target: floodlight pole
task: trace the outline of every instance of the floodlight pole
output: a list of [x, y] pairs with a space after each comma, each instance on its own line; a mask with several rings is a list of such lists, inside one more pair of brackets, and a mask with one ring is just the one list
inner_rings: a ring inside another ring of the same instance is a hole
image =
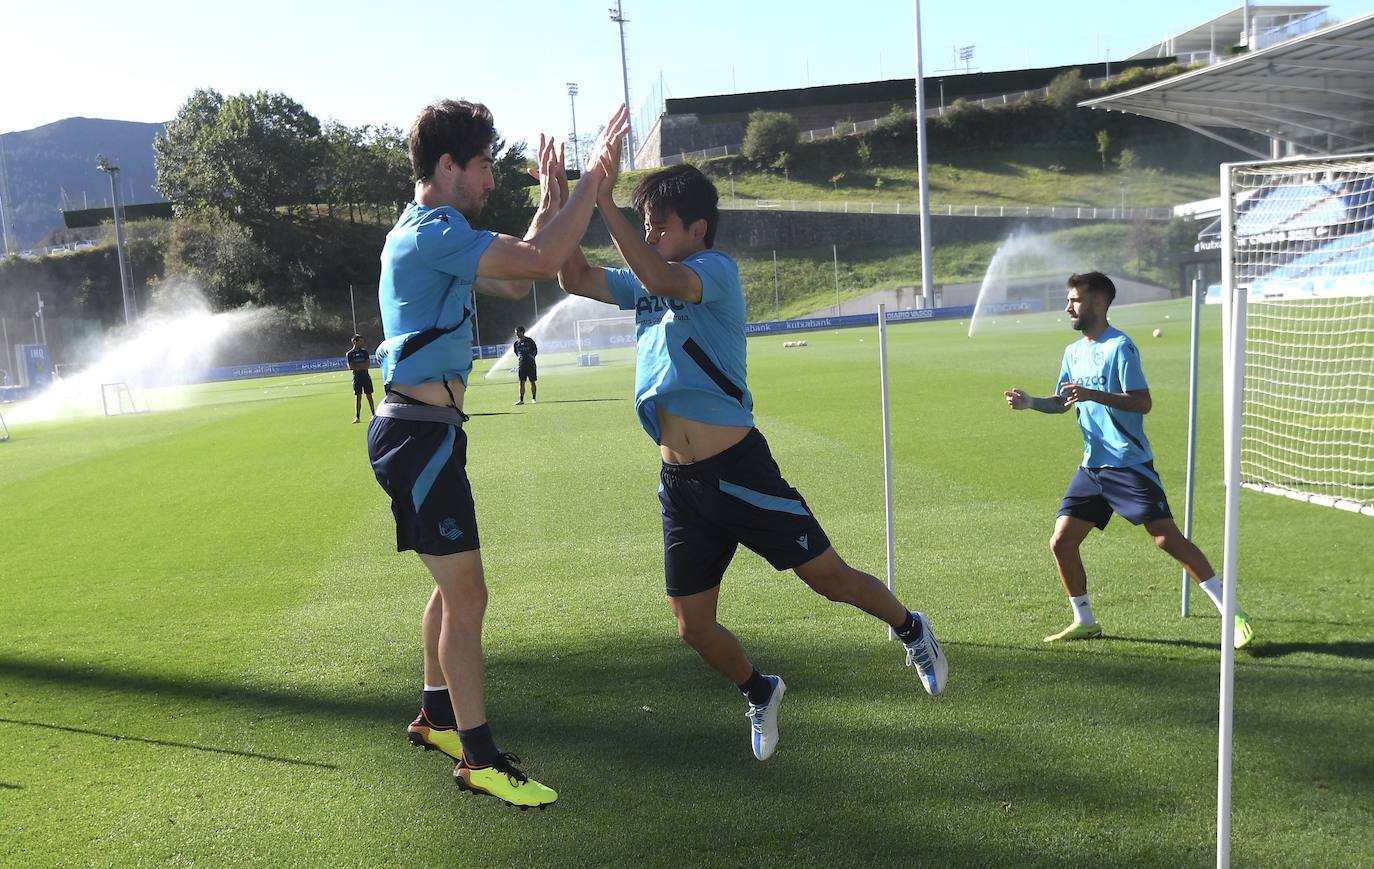
[[357, 325], [355, 299], [354, 298], [354, 288], [351, 283], [349, 286], [350, 301], [350, 305], [352, 317], [353, 329], [353, 334], [359, 334]]
[[126, 326], [131, 324], [136, 313], [131, 291], [131, 277], [125, 251], [125, 239], [118, 180], [119, 167], [111, 164], [104, 155], [97, 155], [97, 169], [109, 175], [112, 195], [112, 210], [115, 233]]
[[[622, 65], [622, 79], [624, 100], [627, 110], [630, 108], [630, 99], [628, 85], [628, 70], [626, 53], [625, 26], [626, 20], [623, 15], [621, 0], [614, 0], [615, 5], [609, 9], [610, 20], [618, 24], [619, 30]], [[627, 165], [630, 170], [635, 170], [635, 131], [632, 125], [628, 134], [628, 147], [626, 153]]]
[[570, 101], [572, 124], [573, 163], [572, 168], [580, 170], [582, 168], [579, 151], [579, 143], [576, 124], [575, 99], [579, 92], [579, 87], [577, 83], [573, 82], [567, 82], [566, 85]]
[[922, 285], [922, 308], [933, 308], [933, 269], [930, 236], [930, 217], [927, 148], [925, 118], [926, 105], [924, 89], [921, 30], [920, 0], [914, 0], [916, 118], [917, 123], [920, 229]]
[[[36, 327], [36, 340], [46, 348], [47, 347], [46, 328], [46, 320], [44, 312], [44, 304], [40, 293], [36, 292], [37, 307], [35, 315]], [[51, 359], [51, 353], [48, 358]]]

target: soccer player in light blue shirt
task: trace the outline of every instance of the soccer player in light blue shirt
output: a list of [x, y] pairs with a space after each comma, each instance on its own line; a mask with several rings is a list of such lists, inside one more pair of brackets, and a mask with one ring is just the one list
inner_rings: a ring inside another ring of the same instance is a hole
[[738, 269], [731, 257], [713, 248], [719, 200], [711, 181], [691, 165], [678, 165], [646, 175], [633, 194], [634, 207], [643, 215], [643, 237], [613, 202], [611, 183], [602, 184], [597, 206], [628, 269], [592, 268], [578, 251], [558, 273], [565, 290], [635, 311], [637, 343], [635, 388], [638, 422], [659, 448], [662, 460], [659, 493], [663, 521], [667, 591], [681, 638], [747, 697], [752, 753], [765, 761], [778, 744], [777, 715], [786, 687], [779, 676], [759, 673], [736, 637], [716, 620], [720, 584], [739, 543], [766, 558], [776, 570], [793, 570], [809, 587], [831, 600], [855, 606], [892, 626], [907, 646], [907, 665], [917, 667], [927, 693], [940, 694], [946, 679], [946, 662], [925, 616], [907, 609], [877, 578], [851, 567], [838, 555], [800, 493], [782, 478], [763, 435], [754, 426], [754, 400], [747, 383], [746, 306]]
[[[454, 759], [453, 776], [460, 788], [485, 793], [522, 808], [547, 805], [557, 799], [556, 792], [526, 775], [508, 754], [499, 750], [486, 719], [482, 631], [487, 599], [474, 503], [466, 470], [467, 443], [463, 399], [472, 364], [474, 291], [519, 298], [528, 293], [531, 278], [552, 277], [583, 236], [605, 173], [597, 159], [569, 197], [559, 149], [540, 137], [541, 204], [523, 239], [472, 228], [494, 186], [493, 161], [494, 120], [485, 105], [445, 99], [424, 109], [411, 127], [409, 145], [416, 194], [388, 235], [381, 256], [379, 295], [385, 338], [377, 350], [386, 396], [376, 411], [368, 432], [369, 459], [377, 481], [391, 498], [398, 550], [415, 550], [436, 583], [422, 618], [424, 691], [419, 715], [406, 730], [414, 745], [441, 751]], [[598, 156], [629, 129], [624, 105], [614, 114], [594, 152]]]
[[[1066, 347], [1054, 396], [1046, 398], [1031, 397], [1018, 387], [1004, 392], [1009, 408], [1055, 414], [1074, 410], [1084, 441], [1083, 459], [1062, 500], [1050, 545], [1061, 581], [1069, 597], [1074, 620], [1066, 629], [1044, 638], [1047, 643], [1101, 637], [1102, 631], [1092, 612], [1080, 546], [1094, 527], [1104, 530], [1114, 511], [1134, 525], [1143, 525], [1158, 546], [1179, 562], [1222, 611], [1222, 585], [1203, 552], [1182, 534], [1173, 519], [1160, 478], [1154, 468], [1152, 450], [1144, 431], [1143, 418], [1153, 407], [1138, 348], [1130, 338], [1107, 322], [1107, 311], [1116, 294], [1114, 283], [1099, 271], [1069, 276], [1065, 311], [1083, 338]], [[1254, 635], [1247, 616], [1239, 607], [1236, 614], [1235, 648], [1246, 647]]]

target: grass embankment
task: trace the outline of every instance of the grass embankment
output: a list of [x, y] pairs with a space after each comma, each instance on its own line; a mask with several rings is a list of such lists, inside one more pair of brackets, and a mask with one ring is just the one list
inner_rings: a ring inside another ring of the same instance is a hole
[[[840, 300], [855, 298], [882, 289], [919, 286], [921, 278], [919, 244], [914, 240], [910, 246], [842, 246], [833, 254], [830, 247], [777, 250], [777, 299], [775, 304], [773, 250], [757, 248], [727, 250], [739, 263], [750, 320], [768, 320], [800, 316], [833, 305], [835, 298], [836, 270], [834, 256], [838, 255]], [[1117, 277], [1128, 277], [1167, 286], [1178, 280], [1174, 271], [1143, 262], [1132, 255], [1132, 229], [1129, 225], [1104, 223], [1083, 226], [1048, 234], [1046, 247], [1056, 250], [1061, 257], [1080, 264], [1078, 270], [1100, 269]], [[936, 245], [933, 250], [935, 284], [982, 280], [1000, 241]], [[1027, 257], [1011, 264], [1010, 277], [1044, 275], [1051, 265], [1042, 259]], [[624, 263], [612, 247], [588, 249], [589, 262], [620, 268]]]

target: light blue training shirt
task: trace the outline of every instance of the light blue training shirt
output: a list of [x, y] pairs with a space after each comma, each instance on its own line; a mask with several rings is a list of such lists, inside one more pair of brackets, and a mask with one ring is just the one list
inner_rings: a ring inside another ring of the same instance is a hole
[[607, 269], [606, 282], [619, 308], [636, 312], [637, 363], [636, 368], [636, 408], [642, 427], [658, 443], [661, 439], [657, 416], [658, 406], [677, 416], [710, 424], [753, 427], [753, 400], [747, 384], [745, 301], [737, 265], [727, 254], [707, 248], [681, 261], [699, 276], [702, 286], [701, 301], [693, 303], [651, 295], [630, 269]]
[[387, 236], [381, 256], [379, 298], [385, 341], [376, 349], [383, 383], [419, 384], [461, 378], [465, 384], [472, 368], [472, 326], [473, 290], [479, 260], [497, 234], [473, 229], [462, 214], [450, 206], [430, 208], [411, 202]]
[[[1141, 364], [1139, 350], [1132, 340], [1116, 328], [1109, 326], [1097, 341], [1091, 341], [1085, 337], [1066, 347], [1056, 388], [1056, 395], [1061, 391], [1059, 384], [1067, 382], [1105, 392], [1122, 393], [1149, 388]], [[1144, 432], [1143, 414], [1111, 408], [1103, 404], [1089, 401], [1075, 404], [1078, 423], [1084, 435], [1083, 468], [1130, 467], [1151, 461], [1154, 455]]]

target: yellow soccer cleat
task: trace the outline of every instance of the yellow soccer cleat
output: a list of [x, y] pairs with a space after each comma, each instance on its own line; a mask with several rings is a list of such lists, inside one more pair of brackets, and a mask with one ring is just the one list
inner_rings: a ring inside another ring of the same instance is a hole
[[1238, 650], [1247, 647], [1253, 639], [1254, 633], [1247, 614], [1237, 606], [1235, 617], [1235, 629], [1233, 643], [1234, 648]]
[[1043, 641], [1049, 643], [1088, 639], [1100, 637], [1102, 633], [1101, 627], [1096, 623], [1088, 625], [1075, 622], [1059, 633], [1044, 637]]
[[455, 760], [462, 760], [462, 748], [456, 727], [440, 728], [430, 722], [422, 709], [420, 713], [407, 729], [407, 737], [413, 745], [426, 751], [439, 750]]
[[520, 769], [520, 759], [510, 753], [502, 753], [495, 764], [481, 767], [472, 767], [464, 760], [459, 759], [454, 768], [454, 780], [459, 788], [495, 797], [510, 805], [518, 807], [523, 811], [533, 807], [543, 808], [555, 802], [558, 795], [554, 790], [530, 778]]

